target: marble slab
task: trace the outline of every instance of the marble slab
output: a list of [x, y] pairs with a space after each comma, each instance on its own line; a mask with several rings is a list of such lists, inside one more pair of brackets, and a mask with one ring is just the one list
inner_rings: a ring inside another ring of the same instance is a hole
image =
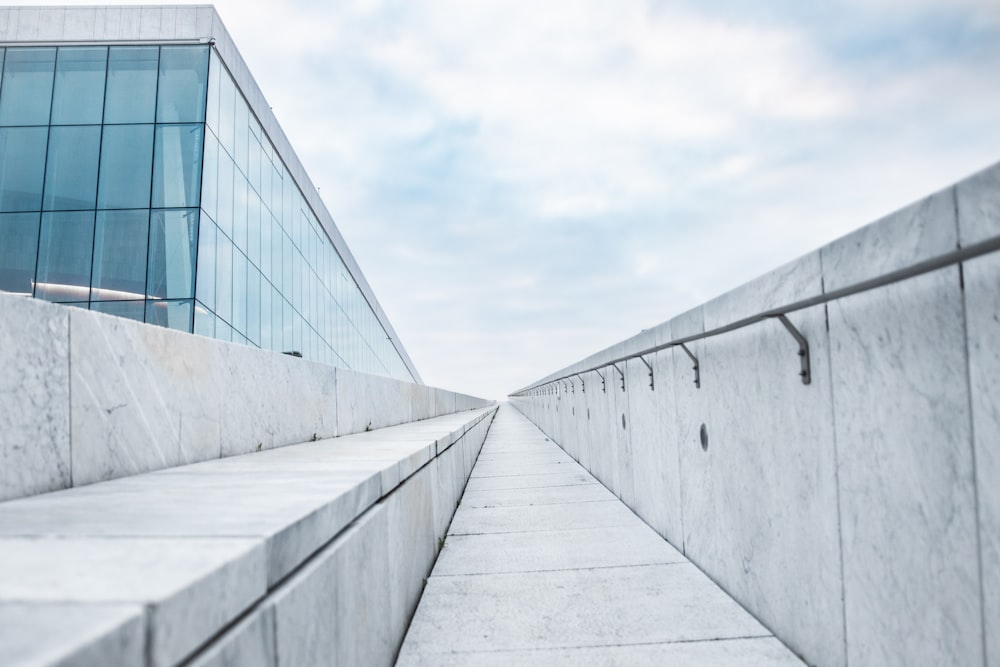
[[[812, 383], [802, 384], [797, 340], [775, 319], [703, 340], [706, 358], [703, 389], [707, 402], [708, 451], [688, 446], [684, 484], [685, 553], [795, 651], [822, 665], [845, 665], [844, 608], [842, 598], [836, 444], [830, 410], [833, 403], [825, 307], [820, 306], [788, 314], [788, 319], [809, 341]], [[812, 253], [704, 305], [706, 329], [716, 328], [777, 305], [823, 292], [823, 279], [818, 253]]]
[[5, 665], [16, 667], [24, 665], [72, 665], [82, 667], [103, 667], [107, 665], [137, 665], [143, 663], [145, 647], [145, 621], [142, 605], [14, 602], [0, 602], [0, 657]]
[[630, 526], [557, 530], [532, 532], [461, 535], [451, 534], [446, 540], [433, 572], [434, 576], [461, 575], [592, 568], [616, 566], [631, 566], [686, 562], [683, 556], [644, 525], [636, 523]]
[[388, 582], [390, 593], [390, 637], [403, 637], [423, 590], [424, 581], [429, 575], [439, 548], [434, 529], [434, 494], [431, 468], [427, 467], [412, 477], [384, 500], [389, 534], [388, 548], [389, 566]]
[[574, 504], [542, 505], [519, 507], [468, 508], [460, 506], [453, 519], [449, 534], [505, 533], [588, 527], [605, 527], [626, 525], [637, 517], [626, 507], [616, 500]]
[[336, 664], [358, 664], [389, 665], [395, 649], [390, 638], [390, 606], [388, 574], [386, 507], [379, 503], [283, 584], [268, 599], [264, 606], [273, 612], [277, 654], [276, 663], [306, 667]]
[[[431, 577], [403, 648], [419, 654], [485, 650], [502, 651], [667, 642], [762, 636], [770, 633], [690, 564], [673, 564], [642, 567], [611, 568], [465, 576]], [[469, 613], [468, 600], [476, 600], [476, 613]]]
[[961, 246], [966, 246], [1000, 236], [1000, 164], [990, 167], [960, 182], [956, 187], [959, 234]]
[[955, 195], [954, 188], [947, 188], [861, 228], [821, 248], [820, 253], [823, 269], [824, 288], [827, 292], [874, 278], [954, 250], [958, 247]]
[[273, 608], [269, 606], [260, 606], [239, 621], [187, 663], [188, 667], [272, 667], [277, 664], [274, 630]]
[[970, 402], [962, 296], [957, 267], [951, 267], [829, 304], [832, 381], [839, 475], [848, 663], [856, 664], [982, 664], [983, 648]]
[[547, 504], [572, 504], [614, 500], [615, 496], [602, 485], [594, 481], [593, 483], [564, 486], [542, 487], [523, 489], [506, 489], [482, 491], [467, 491], [462, 498], [462, 504], [467, 508], [502, 507], [527, 506]]
[[1000, 256], [993, 254], [967, 262], [964, 266], [966, 314], [974, 442], [975, 470], [982, 571], [982, 585], [987, 664], [992, 667], [1000, 666], [1000, 486], [997, 482], [1000, 478], [1000, 347], [996, 344], [1000, 337]]
[[140, 603], [148, 608], [148, 654], [153, 665], [171, 665], [181, 660], [239, 615], [266, 592], [266, 571], [265, 554], [262, 541], [253, 539], [231, 539], [63, 538], [0, 538], [0, 600], [39, 603]]
[[446, 654], [436, 653], [405, 653], [397, 664], [401, 667], [429, 666], [440, 667], [457, 667], [467, 665], [486, 667], [506, 667], [513, 664], [528, 667], [577, 667], [581, 665], [627, 665], [631, 667], [661, 667], [666, 664], [675, 667], [800, 667], [804, 664], [775, 638], [744, 638], [703, 641], [552, 649], [500, 651], [472, 651]]
[[466, 487], [467, 491], [548, 487], [557, 486], [563, 486], [595, 483], [590, 475], [581, 470], [580, 472], [556, 473], [532, 475], [528, 476], [516, 475], [485, 477], [470, 477]]
[[65, 488], [72, 484], [70, 436], [69, 353], [69, 309], [37, 300], [0, 293], [0, 318], [3, 322], [0, 332], [0, 397], [4, 409], [0, 411], [0, 501]]

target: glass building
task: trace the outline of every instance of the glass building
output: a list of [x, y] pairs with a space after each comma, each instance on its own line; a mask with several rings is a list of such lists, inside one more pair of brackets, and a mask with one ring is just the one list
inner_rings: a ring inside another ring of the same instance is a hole
[[[0, 289], [269, 350], [300, 353], [304, 358], [419, 383], [419, 376], [285, 138], [214, 10], [209, 7], [67, 7], [63, 8], [5, 8], [7, 33], [0, 42]], [[45, 21], [46, 14], [58, 13], [62, 21]]]

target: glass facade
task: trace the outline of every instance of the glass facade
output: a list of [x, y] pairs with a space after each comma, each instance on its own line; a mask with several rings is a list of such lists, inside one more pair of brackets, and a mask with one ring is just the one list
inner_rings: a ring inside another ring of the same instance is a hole
[[0, 289], [283, 353], [293, 351], [316, 361], [411, 381], [413, 377], [221, 60], [208, 45], [0, 47]]

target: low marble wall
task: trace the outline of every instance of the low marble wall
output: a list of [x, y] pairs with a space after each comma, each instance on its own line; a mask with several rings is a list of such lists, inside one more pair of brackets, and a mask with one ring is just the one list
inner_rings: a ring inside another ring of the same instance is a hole
[[0, 503], [0, 662], [4, 665], [392, 665], [497, 407], [493, 406], [331, 439], [198, 463]]
[[489, 401], [439, 389], [356, 372], [100, 314], [0, 293], [0, 424], [0, 501], [184, 464], [380, 428], [488, 405]]
[[[1000, 665], [1000, 343], [1000, 252], [788, 315], [811, 344], [812, 384], [801, 384], [796, 343], [778, 321], [767, 321], [687, 345], [699, 361], [701, 387], [696, 389], [690, 358], [676, 346], [647, 357], [654, 370], [654, 389], [646, 366], [637, 359], [624, 364], [625, 390], [616, 369], [604, 368], [605, 392], [598, 372], [587, 373], [554, 395], [511, 397], [514, 404], [812, 665]], [[551, 375], [548, 380], [684, 336], [716, 328], [769, 309], [880, 276], [1000, 235], [1000, 166], [995, 166], [876, 222], [707, 303]]]

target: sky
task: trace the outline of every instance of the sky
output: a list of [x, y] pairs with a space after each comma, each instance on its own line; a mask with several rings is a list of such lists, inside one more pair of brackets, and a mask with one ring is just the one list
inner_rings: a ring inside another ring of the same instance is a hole
[[670, 318], [1000, 160], [1000, 0], [674, 1], [608, 0], [221, 0], [215, 5], [426, 384], [497, 399], [577, 360]]

